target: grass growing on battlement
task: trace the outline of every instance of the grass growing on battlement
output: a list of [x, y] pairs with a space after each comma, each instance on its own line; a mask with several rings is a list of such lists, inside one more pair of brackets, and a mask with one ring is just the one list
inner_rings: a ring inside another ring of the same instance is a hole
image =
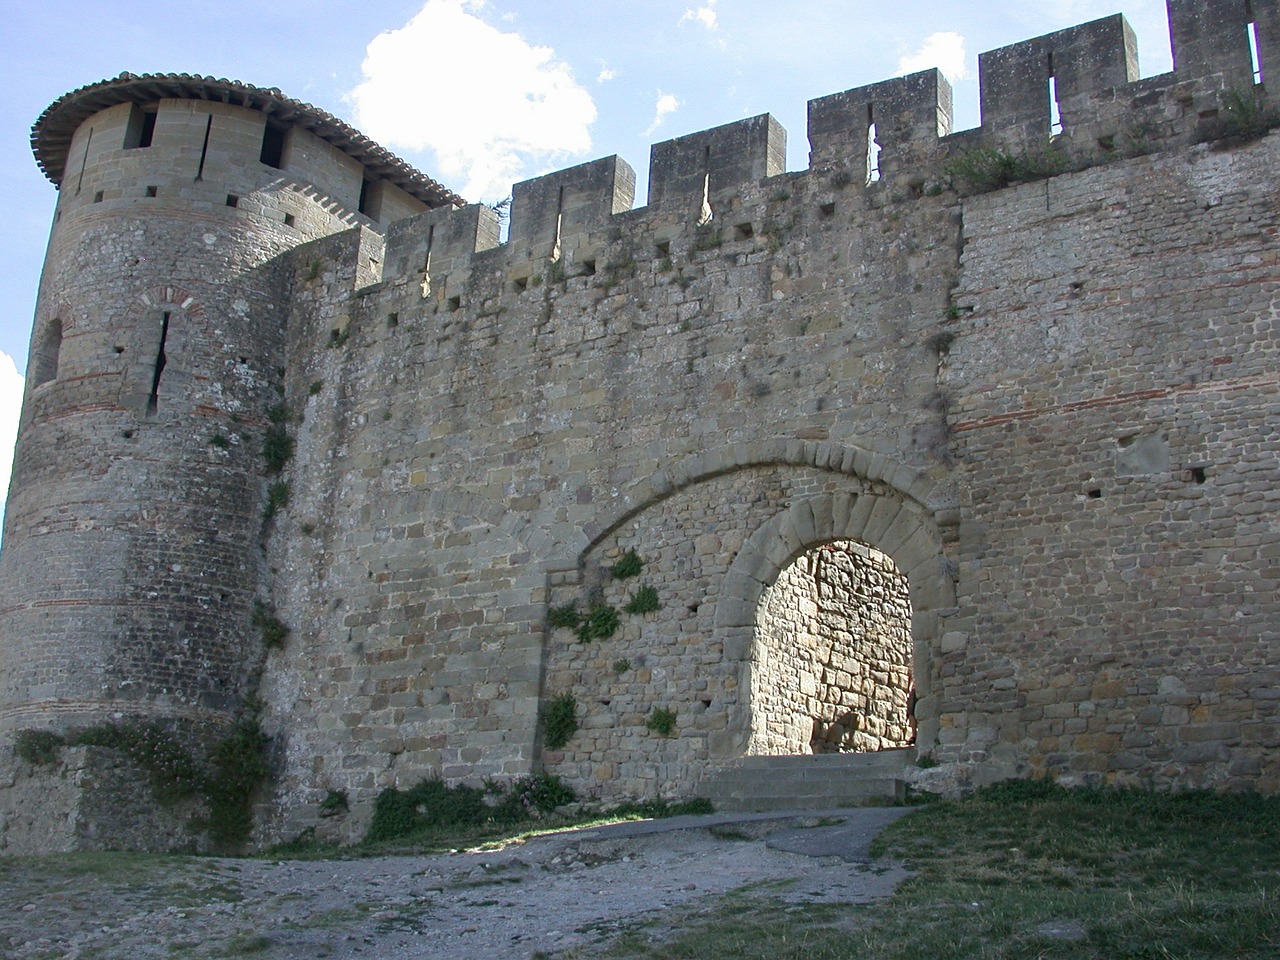
[[986, 788], [967, 800], [933, 802], [888, 828], [875, 842], [872, 854], [905, 862], [915, 873], [891, 899], [875, 905], [797, 904], [761, 890], [742, 890], [716, 902], [652, 917], [619, 937], [607, 948], [557, 954], [557, 960], [589, 956], [625, 960], [840, 960], [865, 957], [881, 960], [1042, 958], [1046, 960], [1271, 958], [1280, 948], [1280, 798], [1193, 792], [1170, 795], [1100, 789], [1070, 791], [1047, 783], [1018, 781]]

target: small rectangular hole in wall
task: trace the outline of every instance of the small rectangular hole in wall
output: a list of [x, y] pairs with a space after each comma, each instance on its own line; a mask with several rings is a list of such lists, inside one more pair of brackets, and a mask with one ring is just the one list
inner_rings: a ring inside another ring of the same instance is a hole
[[836, 206], [835, 202], [829, 202], [820, 205], [819, 208], [820, 215], [824, 218], [834, 217]]
[[233, 194], [227, 194], [225, 203], [227, 207], [237, 208], [240, 201], [240, 197]]
[[93, 203], [99, 203], [103, 201], [104, 197], [104, 191], [96, 191], [93, 198]]
[[735, 226], [734, 231], [735, 240], [744, 240], [752, 238], [754, 233], [752, 224], [750, 222], [741, 224]]
[[451, 297], [446, 300], [447, 307], [450, 312], [455, 312], [461, 308], [461, 297]]
[[670, 257], [671, 246], [669, 241], [660, 241], [655, 246], [658, 255], [662, 257]]
[[1095, 488], [1088, 490], [1086, 495], [1090, 499], [1101, 499], [1103, 495], [1101, 489]]
[[521, 293], [527, 290], [529, 281], [528, 277], [523, 277], [521, 278], [517, 278], [512, 281], [512, 289], [517, 293]]
[[1205, 467], [1193, 467], [1188, 471], [1191, 481], [1197, 484], [1204, 484], [1207, 480], [1207, 473]]
[[592, 260], [584, 260], [582, 263], [582, 275], [587, 276], [595, 275], [597, 269], [596, 262], [593, 258]]
[[147, 186], [145, 190], [145, 196], [149, 198], [156, 198], [159, 189], [155, 186]]
[[399, 322], [399, 315], [395, 312], [387, 314], [386, 323], [388, 328], [394, 328], [398, 326]]
[[289, 213], [285, 213], [283, 217], [283, 221], [285, 226], [291, 227], [295, 226], [295, 216]]

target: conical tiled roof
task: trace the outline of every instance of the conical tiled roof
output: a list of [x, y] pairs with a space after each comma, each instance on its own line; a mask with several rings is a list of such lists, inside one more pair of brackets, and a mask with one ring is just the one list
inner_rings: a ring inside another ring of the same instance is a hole
[[432, 207], [466, 203], [463, 199], [331, 114], [308, 103], [289, 98], [276, 88], [260, 88], [233, 80], [185, 74], [157, 74], [137, 75], [122, 73], [116, 77], [79, 88], [59, 98], [45, 110], [32, 127], [31, 146], [41, 170], [56, 184], [62, 182], [68, 151], [74, 133], [85, 119], [104, 109], [125, 102], [144, 104], [170, 98], [211, 101], [259, 110], [275, 121], [307, 130], [357, 160], [374, 176], [388, 181]]

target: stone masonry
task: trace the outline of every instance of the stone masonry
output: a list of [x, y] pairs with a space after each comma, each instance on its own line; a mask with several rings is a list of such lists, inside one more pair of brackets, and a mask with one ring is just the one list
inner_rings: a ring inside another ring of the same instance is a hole
[[[900, 746], [908, 683], [916, 688], [917, 753], [939, 764], [924, 774], [951, 788], [1019, 775], [1161, 788], [1280, 789], [1279, 261], [1280, 143], [1263, 79], [1280, 52], [1280, 1], [1168, 0], [1177, 70], [1138, 81], [1136, 38], [1119, 15], [981, 55], [982, 127], [953, 134], [947, 81], [930, 70], [810, 102], [810, 169], [784, 172], [785, 130], [765, 115], [654, 146], [647, 206], [633, 210], [635, 175], [612, 157], [515, 185], [506, 242], [493, 211], [461, 200], [327, 114], [271, 91], [203, 77], [120, 77], [67, 94], [38, 121], [32, 146], [60, 194], [39, 303], [0, 565], [0, 847], [13, 852], [60, 847], [173, 845], [169, 828], [142, 832], [126, 813], [118, 758], [78, 747], [51, 769], [11, 753], [18, 730], [64, 731], [102, 720], [153, 719], [197, 741], [256, 704], [271, 741], [272, 783], [259, 802], [257, 837], [360, 836], [377, 792], [433, 776], [470, 783], [546, 769], [595, 796], [691, 796], [713, 771], [752, 753]], [[802, 648], [839, 633], [883, 636], [870, 677]], [[801, 583], [824, 627], [783, 630], [776, 597]], [[544, 743], [543, 711], [570, 696], [578, 730], [556, 750]], [[548, 616], [571, 605], [601, 628], [584, 639]], [[290, 629], [283, 646], [265, 650], [257, 623], [265, 610]], [[41, 790], [57, 800], [56, 823], [21, 812]], [[345, 794], [351, 813], [321, 818], [322, 801]], [[1050, 75], [1064, 129], [1051, 131]]]

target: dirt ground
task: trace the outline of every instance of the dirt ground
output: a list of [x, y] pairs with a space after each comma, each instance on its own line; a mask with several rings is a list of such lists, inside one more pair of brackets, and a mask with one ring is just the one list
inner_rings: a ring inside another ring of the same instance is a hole
[[793, 902], [866, 902], [888, 896], [906, 875], [897, 865], [869, 862], [866, 849], [871, 837], [904, 810], [872, 809], [776, 818], [714, 816], [618, 825], [551, 835], [489, 851], [427, 856], [315, 861], [92, 855], [0, 861], [0, 957], [27, 960], [259, 957], [265, 960], [314, 960], [318, 958], [449, 958], [453, 960], [526, 960], [533, 956], [584, 956], [622, 928], [644, 922], [649, 936], [664, 936], [664, 916], [736, 890], [759, 887]]

